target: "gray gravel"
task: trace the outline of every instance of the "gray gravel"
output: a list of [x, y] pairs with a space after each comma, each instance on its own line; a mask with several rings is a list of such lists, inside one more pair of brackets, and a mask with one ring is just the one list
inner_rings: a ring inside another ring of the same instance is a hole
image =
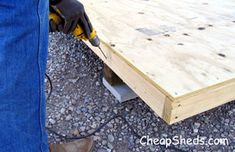
[[[66, 135], [73, 136], [85, 135], [92, 132], [114, 114], [118, 112], [121, 108], [115, 108], [118, 102], [101, 83], [102, 75], [103, 63], [84, 43], [79, 41], [68, 35], [67, 36], [58, 33], [50, 34], [50, 40], [48, 62], [48, 68], [47, 72], [53, 82], [53, 90], [52, 95], [47, 104], [47, 126], [54, 129], [59, 133]], [[162, 120], [159, 117], [155, 116], [153, 112], [141, 99], [138, 98], [126, 104], [126, 108], [121, 110], [128, 114], [125, 117], [133, 127], [137, 130], [138, 134], [157, 138], [164, 137], [172, 137], [175, 135], [181, 135], [186, 138], [200, 136], [205, 138], [216, 137], [220, 138], [225, 137], [229, 139], [230, 146], [193, 146], [181, 145], [176, 146], [186, 151], [234, 151], [235, 147], [235, 101], [198, 115], [176, 124], [169, 126]], [[134, 152], [165, 151], [158, 146], [144, 146], [140, 145], [138, 140], [127, 125], [120, 119], [115, 119], [106, 125], [100, 132], [96, 133], [94, 137], [95, 143], [94, 152]], [[65, 142], [53, 134], [49, 133], [49, 142]]]

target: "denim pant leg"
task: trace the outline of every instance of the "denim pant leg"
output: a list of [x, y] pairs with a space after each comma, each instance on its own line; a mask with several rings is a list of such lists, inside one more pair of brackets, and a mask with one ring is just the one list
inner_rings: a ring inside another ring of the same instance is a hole
[[0, 152], [48, 152], [47, 137], [45, 126], [45, 106], [44, 83], [44, 78], [46, 66], [48, 43], [48, 0], [0, 0]]

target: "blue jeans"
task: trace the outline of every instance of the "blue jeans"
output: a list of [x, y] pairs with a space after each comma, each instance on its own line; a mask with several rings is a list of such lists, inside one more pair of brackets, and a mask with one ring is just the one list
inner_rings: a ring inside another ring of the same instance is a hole
[[45, 126], [45, 96], [44, 92], [45, 88], [44, 83], [44, 79], [46, 67], [48, 44], [48, 0], [0, 0], [0, 152], [48, 152], [47, 137]]

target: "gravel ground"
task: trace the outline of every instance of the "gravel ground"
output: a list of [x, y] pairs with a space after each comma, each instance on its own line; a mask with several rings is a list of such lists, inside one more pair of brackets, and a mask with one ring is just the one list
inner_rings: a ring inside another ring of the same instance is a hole
[[[50, 39], [48, 63], [48, 67], [47, 74], [51, 77], [53, 84], [53, 91], [47, 105], [47, 126], [54, 129], [59, 133], [74, 136], [85, 135], [94, 131], [99, 126], [111, 117], [112, 115], [121, 111], [125, 112], [125, 117], [137, 132], [141, 135], [148, 135], [154, 138], [170, 138], [176, 135], [186, 138], [195, 138], [199, 136], [207, 139], [211, 137], [216, 138], [227, 138], [229, 141], [229, 146], [211, 146], [177, 145], [177, 147], [187, 151], [231, 151], [235, 152], [235, 101], [198, 115], [179, 123], [169, 126], [162, 120], [158, 117], [154, 115], [153, 111], [139, 98], [133, 100], [125, 104], [125, 108], [116, 108], [118, 102], [102, 84], [101, 80], [102, 76], [103, 62], [85, 45], [71, 36], [67, 36], [58, 33], [50, 34]], [[109, 123], [94, 136], [95, 143], [94, 152], [133, 152], [166, 151], [158, 146], [142, 146], [136, 136], [132, 133], [130, 128], [120, 119], [115, 119]], [[49, 132], [49, 142], [66, 142]], [[176, 151], [174, 150], [166, 150], [169, 151]]]

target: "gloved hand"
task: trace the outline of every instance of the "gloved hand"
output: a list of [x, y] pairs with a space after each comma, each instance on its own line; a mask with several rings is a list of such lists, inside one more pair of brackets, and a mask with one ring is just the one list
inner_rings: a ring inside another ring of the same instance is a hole
[[[49, 18], [49, 32], [58, 32], [62, 30], [63, 29], [63, 25], [61, 21], [61, 23], [56, 23], [53, 19]], [[54, 14], [59, 17], [60, 17], [60, 16], [50, 5], [49, 9], [50, 7], [50, 16], [52, 12]]]
[[[64, 25], [56, 28], [55, 27], [52, 29], [56, 29], [65, 33], [69, 33], [73, 32], [76, 27], [77, 24], [79, 24], [83, 29], [87, 38], [90, 38], [90, 34], [92, 31], [92, 26], [86, 13], [84, 7], [81, 3], [76, 0], [60, 0], [58, 3], [52, 4], [52, 7], [59, 11], [58, 13], [60, 14], [64, 21]], [[50, 28], [51, 27], [53, 27], [53, 25], [51, 26], [52, 23], [50, 23]]]

